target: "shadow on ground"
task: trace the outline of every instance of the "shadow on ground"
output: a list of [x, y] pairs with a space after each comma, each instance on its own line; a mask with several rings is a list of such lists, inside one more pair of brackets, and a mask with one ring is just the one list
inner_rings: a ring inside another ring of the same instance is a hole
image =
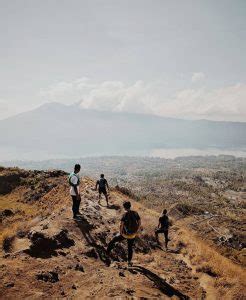
[[106, 250], [103, 246], [97, 243], [91, 234], [91, 229], [93, 229], [93, 225], [90, 224], [85, 218], [81, 217], [80, 220], [76, 220], [76, 222], [80, 230], [88, 245], [89, 245], [94, 248], [95, 251], [98, 256], [103, 263], [108, 266], [110, 265], [110, 260], [107, 255]]
[[112, 204], [110, 205], [106, 208], [116, 210], [120, 210], [120, 206], [118, 205]]
[[165, 280], [156, 274], [149, 270], [141, 266], [134, 266], [130, 269], [128, 270], [131, 272], [136, 272], [141, 274], [145, 276], [155, 284], [161, 292], [170, 297], [175, 296], [182, 300], [186, 300], [190, 299], [190, 298], [179, 291], [166, 282]]
[[99, 205], [102, 207], [104, 207], [108, 209], [116, 210], [120, 210], [120, 206], [119, 205], [111, 204], [107, 205], [109, 206], [105, 205], [102, 205], [100, 201]]

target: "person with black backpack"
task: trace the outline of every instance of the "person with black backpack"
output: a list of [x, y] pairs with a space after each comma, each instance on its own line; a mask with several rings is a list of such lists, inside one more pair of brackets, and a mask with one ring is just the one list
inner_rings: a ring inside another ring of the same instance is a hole
[[127, 201], [123, 203], [123, 206], [126, 211], [122, 217], [121, 219], [120, 228], [120, 234], [116, 235], [109, 243], [107, 249], [107, 251], [108, 255], [109, 255], [115, 244], [122, 241], [126, 239], [127, 240], [128, 248], [128, 266], [132, 266], [133, 248], [136, 236], [141, 225], [141, 220], [139, 214], [135, 211], [131, 210], [131, 202]]
[[101, 196], [102, 192], [104, 194], [107, 204], [108, 207], [109, 205], [108, 201], [108, 197], [107, 188], [109, 191], [109, 186], [107, 181], [104, 177], [104, 174], [101, 174], [99, 180], [97, 180], [95, 190], [99, 189], [98, 190], [99, 194], [99, 201], [98, 201], [100, 205]]
[[159, 239], [158, 234], [162, 233], [164, 234], [165, 242], [165, 246], [167, 250], [168, 248], [168, 242], [169, 240], [168, 235], [169, 223], [169, 219], [167, 215], [167, 211], [168, 210], [164, 209], [162, 214], [160, 218], [159, 217], [159, 222], [158, 227], [155, 231], [156, 241], [157, 239], [158, 244], [160, 244], [160, 243]]
[[79, 174], [81, 167], [78, 163], [74, 167], [74, 172], [73, 172], [69, 175], [68, 180], [70, 187], [70, 194], [72, 198], [72, 205], [73, 217], [74, 219], [78, 218], [79, 214], [80, 216], [81, 214], [79, 211], [80, 204], [81, 200], [81, 197], [79, 191], [80, 179], [78, 174]]

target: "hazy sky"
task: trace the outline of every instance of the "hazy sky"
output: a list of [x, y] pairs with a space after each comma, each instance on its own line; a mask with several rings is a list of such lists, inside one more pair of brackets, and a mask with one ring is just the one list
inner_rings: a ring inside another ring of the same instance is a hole
[[246, 121], [246, 0], [169, 0], [56, 0], [0, 0], [0, 119], [16, 113], [31, 109], [45, 102], [54, 101], [70, 104], [81, 101], [81, 107], [119, 111], [129, 111], [149, 113], [184, 118], [204, 118], [220, 120], [233, 120]]

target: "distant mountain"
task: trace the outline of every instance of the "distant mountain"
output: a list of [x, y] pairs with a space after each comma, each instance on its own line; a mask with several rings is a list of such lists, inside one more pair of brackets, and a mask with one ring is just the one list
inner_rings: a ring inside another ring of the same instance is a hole
[[44, 159], [52, 157], [72, 157], [88, 155], [94, 155], [131, 154], [157, 148], [205, 148], [212, 147], [224, 149], [246, 149], [246, 123], [234, 122], [219, 122], [203, 120], [193, 121], [161, 117], [150, 115], [127, 113], [117, 113], [102, 111], [88, 110], [84, 110], [75, 105], [69, 106], [56, 103], [49, 103], [38, 108], [0, 121], [0, 160], [9, 159], [27, 158], [32, 159]]

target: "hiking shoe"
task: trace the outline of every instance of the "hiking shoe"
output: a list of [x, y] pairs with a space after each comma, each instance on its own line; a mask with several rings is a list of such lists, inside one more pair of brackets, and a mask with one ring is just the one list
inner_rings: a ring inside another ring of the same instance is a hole
[[133, 263], [129, 261], [128, 262], [128, 267], [132, 267], [133, 265]]

